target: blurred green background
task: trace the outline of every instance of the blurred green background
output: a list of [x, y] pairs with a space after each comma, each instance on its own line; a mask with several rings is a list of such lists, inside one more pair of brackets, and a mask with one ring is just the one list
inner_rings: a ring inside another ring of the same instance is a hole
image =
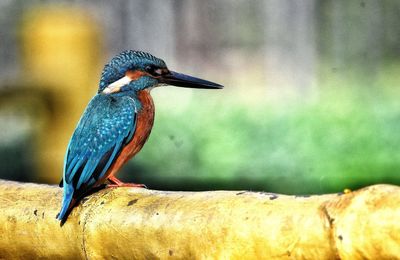
[[113, 56], [126, 48], [147, 51], [165, 60], [170, 69], [217, 82], [226, 86], [222, 91], [196, 90], [168, 87], [152, 90], [156, 109], [155, 125], [148, 141], [141, 152], [122, 169], [120, 175], [123, 180], [147, 184], [149, 188], [175, 190], [241, 189], [297, 194], [339, 192], [346, 188], [354, 189], [376, 183], [400, 184], [400, 2], [396, 0], [364, 0], [360, 1], [332, 0], [205, 0], [77, 1], [4, 1], [0, 5], [0, 178], [22, 181], [58, 183], [62, 174], [62, 161], [69, 138], [85, 106], [95, 93], [102, 67]]

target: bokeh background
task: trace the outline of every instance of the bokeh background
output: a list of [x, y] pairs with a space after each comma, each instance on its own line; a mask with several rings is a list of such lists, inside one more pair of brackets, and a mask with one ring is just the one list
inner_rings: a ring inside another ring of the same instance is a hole
[[226, 88], [218, 91], [185, 89], [171, 87], [159, 88], [152, 91], [156, 107], [155, 125], [149, 140], [140, 153], [124, 167], [120, 175], [123, 180], [147, 184], [150, 188], [176, 190], [243, 189], [296, 194], [338, 192], [346, 188], [353, 189], [374, 183], [390, 183], [400, 185], [400, 1], [394, 0], [186, 0], [47, 1], [0, 0], [0, 178], [21, 181], [58, 183], [62, 174], [62, 163], [67, 143], [84, 108], [96, 91], [102, 67], [113, 56], [125, 49], [144, 50], [164, 59], [171, 69], [223, 84]]

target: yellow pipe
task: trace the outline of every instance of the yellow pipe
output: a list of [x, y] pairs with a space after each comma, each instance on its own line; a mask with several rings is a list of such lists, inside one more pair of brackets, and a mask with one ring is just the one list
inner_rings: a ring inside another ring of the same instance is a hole
[[62, 228], [55, 217], [60, 207], [61, 189], [53, 186], [0, 181], [0, 259], [30, 259], [34, 258], [75, 259], [259, 259], [400, 259], [400, 187], [388, 185], [376, 185], [345, 194], [333, 194], [305, 197], [300, 197], [266, 193], [239, 191], [179, 192], [158, 191], [134, 188], [122, 188], [104, 189], [88, 197], [74, 210]]

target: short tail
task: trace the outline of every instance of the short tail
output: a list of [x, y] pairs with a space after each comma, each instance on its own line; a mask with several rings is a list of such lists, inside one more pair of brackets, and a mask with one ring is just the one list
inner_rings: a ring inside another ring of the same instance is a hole
[[74, 194], [74, 189], [72, 186], [68, 185], [64, 185], [64, 191], [63, 195], [62, 206], [60, 211], [58, 215], [57, 214], [57, 219], [61, 221], [60, 224], [61, 227], [64, 224], [68, 217], [76, 201], [73, 196]]

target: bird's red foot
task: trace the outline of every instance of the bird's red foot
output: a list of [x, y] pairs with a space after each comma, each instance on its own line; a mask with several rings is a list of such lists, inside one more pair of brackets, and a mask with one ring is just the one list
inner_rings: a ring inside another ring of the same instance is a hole
[[148, 187], [144, 184], [128, 183], [123, 183], [119, 184], [107, 184], [107, 188], [125, 187], [131, 187], [142, 188], [146, 188]]
[[121, 181], [114, 176], [112, 176], [108, 178], [108, 182], [109, 181], [112, 183], [107, 185], [107, 188], [124, 187], [130, 187], [143, 188], [147, 188], [145, 184], [127, 183], [125, 183]]

